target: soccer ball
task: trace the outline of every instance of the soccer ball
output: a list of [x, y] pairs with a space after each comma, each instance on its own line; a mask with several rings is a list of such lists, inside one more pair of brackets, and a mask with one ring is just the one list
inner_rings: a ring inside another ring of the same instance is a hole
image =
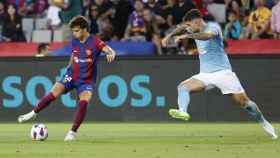
[[43, 141], [47, 139], [48, 135], [48, 130], [46, 126], [44, 124], [40, 123], [38, 124], [34, 124], [31, 129], [30, 135], [32, 140], [41, 141]]

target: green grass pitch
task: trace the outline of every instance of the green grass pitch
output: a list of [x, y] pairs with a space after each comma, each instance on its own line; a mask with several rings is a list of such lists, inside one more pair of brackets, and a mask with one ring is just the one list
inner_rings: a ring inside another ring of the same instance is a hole
[[[77, 141], [73, 142], [63, 142], [63, 139], [70, 125], [69, 123], [46, 123], [49, 130], [49, 138], [45, 141], [41, 142], [31, 141], [29, 137], [29, 132], [32, 124], [0, 124], [0, 158], [280, 158], [280, 141], [271, 139], [265, 135], [261, 127], [257, 124], [246, 123], [242, 124], [234, 123], [144, 123], [89, 123], [83, 124], [79, 132]], [[280, 129], [280, 124], [275, 124], [276, 129]]]

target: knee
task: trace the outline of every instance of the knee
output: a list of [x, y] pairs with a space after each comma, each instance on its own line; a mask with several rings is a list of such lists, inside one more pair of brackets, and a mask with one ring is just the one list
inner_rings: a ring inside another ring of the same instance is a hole
[[181, 82], [177, 87], [178, 91], [179, 90], [183, 88], [183, 84]]
[[51, 94], [55, 99], [59, 97], [59, 94], [55, 92], [52, 91], [48, 94]]
[[186, 91], [190, 91], [189, 90], [183, 83], [180, 83], [177, 87], [178, 91], [182, 91], [182, 90]]
[[246, 98], [242, 98], [239, 102], [239, 105], [242, 107], [246, 106], [249, 101], [250, 100]]
[[48, 93], [48, 95], [53, 97], [54, 100], [59, 97], [58, 94], [55, 93], [51, 91], [51, 92]]
[[250, 100], [246, 95], [243, 95], [236, 97], [235, 100], [237, 103], [238, 104], [242, 107], [246, 106], [247, 104]]

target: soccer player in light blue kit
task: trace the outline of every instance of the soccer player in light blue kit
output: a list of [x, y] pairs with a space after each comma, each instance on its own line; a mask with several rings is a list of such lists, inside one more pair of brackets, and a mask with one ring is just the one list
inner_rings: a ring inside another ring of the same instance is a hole
[[219, 88], [223, 94], [232, 96], [233, 100], [237, 102], [252, 118], [261, 124], [266, 133], [270, 135], [273, 139], [277, 139], [278, 137], [272, 125], [266, 120], [255, 102], [248, 97], [235, 73], [232, 70], [231, 65], [223, 47], [223, 41], [222, 32], [219, 24], [212, 22], [205, 22], [201, 16], [199, 10], [194, 9], [185, 14], [183, 19], [183, 23], [179, 25], [176, 29], [165, 37], [162, 41], [163, 46], [166, 46], [170, 38], [174, 37], [176, 42], [178, 42], [183, 39], [190, 38], [195, 40], [199, 52], [200, 68], [200, 73], [180, 83], [178, 87], [178, 103], [179, 109], [170, 109], [169, 114], [174, 118], [184, 120], [189, 120], [190, 116], [187, 111], [190, 100], [190, 93], [197, 92], [204, 90], [208, 90], [215, 87]]

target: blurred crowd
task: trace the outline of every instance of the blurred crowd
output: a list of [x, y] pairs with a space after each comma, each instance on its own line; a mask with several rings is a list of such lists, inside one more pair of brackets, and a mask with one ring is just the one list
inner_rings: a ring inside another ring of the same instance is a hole
[[169, 45], [169, 51], [163, 50], [160, 41], [163, 36], [173, 30], [175, 26], [181, 22], [182, 18], [186, 12], [194, 8], [199, 9], [206, 20], [215, 21], [219, 22], [224, 31], [224, 38], [236, 40], [241, 39], [260, 39], [271, 38], [280, 39], [280, 0], [0, 0], [0, 41], [5, 42], [32, 41], [32, 38], [28, 37], [22, 25], [24, 19], [45, 19], [46, 22], [43, 28], [31, 28], [34, 29], [42, 29], [49, 30], [53, 33], [59, 30], [61, 30], [62, 40], [69, 40], [71, 33], [67, 25], [72, 17], [76, 15], [83, 15], [89, 18], [91, 33], [99, 35], [103, 40], [108, 41], [114, 40], [115, 41], [153, 42], [157, 49], [159, 55], [165, 54], [163, 52], [173, 53], [172, 48], [181, 50], [173, 50], [185, 55], [190, 46], [190, 40], [183, 41], [178, 48], [176, 43]]

